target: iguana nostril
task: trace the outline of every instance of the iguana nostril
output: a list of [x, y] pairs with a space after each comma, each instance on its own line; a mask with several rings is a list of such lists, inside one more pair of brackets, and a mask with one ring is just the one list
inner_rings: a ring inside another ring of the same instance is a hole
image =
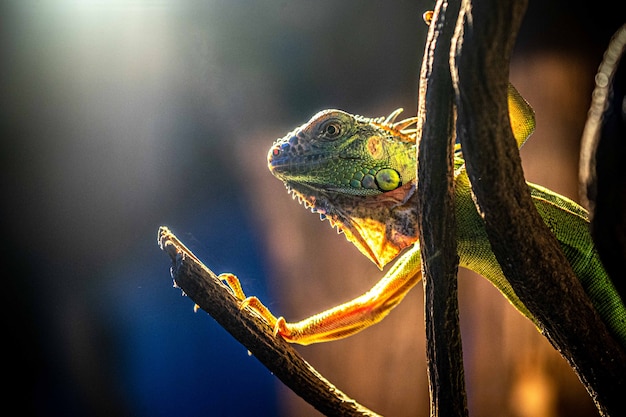
[[285, 152], [287, 152], [290, 146], [288, 143], [280, 143], [282, 144], [277, 144], [275, 145], [269, 150], [268, 155], [268, 163], [273, 163], [274, 159], [284, 155]]
[[274, 158], [279, 156], [280, 155], [280, 151], [278, 147], [277, 146], [273, 146], [269, 151], [267, 156], [268, 164], [270, 164], [272, 163]]

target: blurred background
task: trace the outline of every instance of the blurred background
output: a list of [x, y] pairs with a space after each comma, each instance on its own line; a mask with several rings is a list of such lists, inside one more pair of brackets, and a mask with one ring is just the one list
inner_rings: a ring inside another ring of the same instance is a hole
[[[420, 15], [434, 6], [432, 1], [319, 1], [167, 0], [52, 1], [4, 1], [0, 7], [0, 93], [2, 225], [3, 312], [6, 396], [24, 415], [63, 416], [315, 416], [320, 415], [281, 384], [206, 314], [193, 312], [193, 303], [172, 286], [168, 258], [156, 245], [157, 228], [167, 224], [213, 271], [237, 273], [247, 293], [259, 296], [274, 312], [296, 321], [367, 291], [383, 274], [325, 223], [297, 205], [266, 169], [266, 153], [273, 141], [324, 108], [333, 107], [368, 116], [386, 115], [401, 106], [408, 117], [416, 112], [417, 81], [427, 29]], [[578, 145], [597, 67], [610, 36], [624, 20], [618, 2], [531, 2], [511, 68], [511, 79], [537, 112], [537, 130], [522, 152], [527, 178], [577, 200]], [[460, 277], [461, 317], [470, 414], [484, 416], [593, 416], [598, 414], [575, 375], [547, 341], [484, 280], [462, 270]], [[424, 345], [422, 288], [420, 284], [385, 321], [347, 340], [298, 348], [305, 358], [341, 389], [370, 408], [389, 416], [429, 415]]]

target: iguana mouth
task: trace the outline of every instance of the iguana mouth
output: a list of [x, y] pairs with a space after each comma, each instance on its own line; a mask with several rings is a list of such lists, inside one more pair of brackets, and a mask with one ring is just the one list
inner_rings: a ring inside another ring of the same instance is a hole
[[324, 165], [332, 164], [332, 160], [340, 159], [339, 155], [335, 157], [321, 154], [298, 155], [291, 152], [291, 145], [287, 142], [281, 142], [274, 144], [268, 153], [268, 167], [271, 173], [278, 178], [284, 181], [286, 180], [285, 175], [294, 176], [300, 173], [303, 174], [307, 171], [313, 170]]

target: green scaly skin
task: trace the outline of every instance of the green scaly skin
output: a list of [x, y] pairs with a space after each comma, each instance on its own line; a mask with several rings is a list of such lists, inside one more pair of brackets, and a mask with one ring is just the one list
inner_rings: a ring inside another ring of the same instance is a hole
[[[371, 119], [336, 110], [327, 110], [317, 114], [307, 123], [275, 142], [268, 155], [269, 168], [305, 206], [318, 213], [341, 231], [367, 256], [381, 268], [408, 248], [387, 275], [391, 279], [401, 273], [417, 275], [420, 266], [420, 253], [417, 238], [417, 216], [415, 200], [416, 146], [415, 141], [416, 131], [407, 128], [416, 122], [415, 118], [395, 122], [399, 110], [386, 118]], [[626, 309], [601, 264], [589, 234], [587, 212], [573, 201], [537, 185], [528, 183], [532, 197], [542, 218], [558, 239], [566, 257], [600, 315], [616, 338], [626, 349]], [[457, 152], [455, 159], [455, 176], [459, 265], [485, 276], [523, 314], [534, 321], [532, 316], [518, 298], [504, 276], [492, 251], [481, 218], [476, 209], [461, 153]], [[534, 119], [531, 110], [521, 116], [530, 120], [522, 131], [513, 130], [520, 146], [534, 129]], [[388, 308], [392, 308], [402, 299], [403, 295]]]

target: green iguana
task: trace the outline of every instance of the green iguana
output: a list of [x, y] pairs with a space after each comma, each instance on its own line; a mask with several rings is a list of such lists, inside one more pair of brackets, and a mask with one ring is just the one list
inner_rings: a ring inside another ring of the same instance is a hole
[[[283, 317], [276, 318], [256, 297], [246, 298], [237, 278], [231, 274], [220, 275], [242, 302], [241, 307], [249, 306], [256, 311], [287, 341], [304, 344], [333, 340], [353, 334], [383, 319], [421, 278], [421, 263], [417, 227], [416, 188], [416, 130], [409, 128], [416, 123], [416, 118], [395, 121], [402, 110], [398, 109], [386, 118], [367, 118], [336, 110], [326, 110], [318, 113], [308, 122], [275, 142], [268, 154], [269, 169], [304, 206], [318, 213], [340, 231], [366, 256], [381, 268], [407, 249], [385, 276], [366, 293], [346, 303], [296, 323], [287, 323]], [[529, 183], [530, 192], [539, 212], [560, 243], [566, 257], [600, 315], [616, 339], [626, 348], [626, 309], [601, 264], [589, 234], [587, 212], [573, 201], [542, 187]], [[460, 148], [455, 154], [455, 198], [460, 265], [484, 276], [523, 314], [534, 321], [532, 316], [516, 295], [504, 276], [490, 246], [481, 218], [476, 209]], [[509, 86], [509, 111], [512, 130], [520, 147], [534, 129], [534, 112], [514, 88]]]

